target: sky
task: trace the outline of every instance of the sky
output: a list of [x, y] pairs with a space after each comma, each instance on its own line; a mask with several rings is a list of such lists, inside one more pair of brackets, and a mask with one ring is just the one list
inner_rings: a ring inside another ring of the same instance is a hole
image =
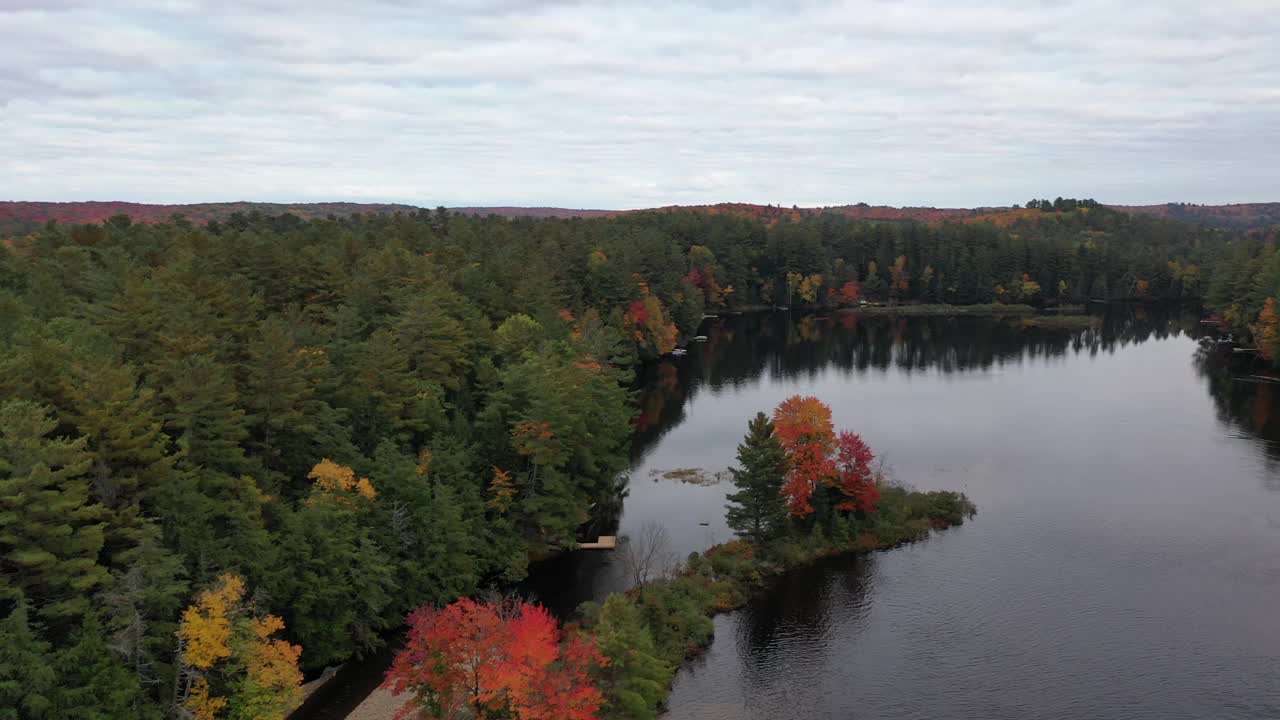
[[519, 205], [617, 209], [726, 201], [815, 206], [855, 203], [949, 207], [1010, 205], [1036, 197], [1090, 197], [1116, 204], [1280, 202], [1280, 0], [928, 1], [623, 3], [495, 0], [439, 3], [397, 1], [0, 0], [0, 200], [121, 200], [166, 203], [246, 200], [404, 202], [419, 205]]

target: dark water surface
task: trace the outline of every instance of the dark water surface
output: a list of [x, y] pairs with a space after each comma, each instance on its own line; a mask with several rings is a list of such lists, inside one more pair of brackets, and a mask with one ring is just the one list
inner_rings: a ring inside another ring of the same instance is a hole
[[[1218, 353], [1194, 313], [1123, 307], [1110, 311], [1095, 329], [1071, 331], [1026, 327], [1019, 319], [756, 315], [709, 321], [707, 343], [691, 345], [689, 356], [648, 369], [643, 378], [634, 467], [619, 531], [633, 534], [648, 520], [662, 522], [679, 557], [732, 537], [723, 520], [727, 484], [697, 485], [662, 478], [663, 471], [698, 467], [713, 473], [731, 464], [749, 417], [796, 393], [814, 394], [832, 406], [837, 426], [861, 433], [897, 480], [922, 488], [963, 490], [979, 505], [979, 515], [967, 525], [905, 548], [830, 561], [790, 574], [743, 610], [716, 618], [716, 639], [706, 654], [686, 665], [677, 676], [667, 720], [806, 718], [1280, 719], [1280, 412], [1271, 411], [1280, 386], [1246, 381], [1249, 357]], [[615, 554], [582, 550], [535, 566], [527, 589], [564, 617], [580, 602], [626, 587]], [[385, 657], [350, 666], [345, 677], [298, 714], [307, 720], [342, 718], [381, 678]]]
[[[715, 471], [731, 464], [749, 416], [797, 393], [816, 395], [832, 406], [837, 426], [861, 433], [897, 479], [923, 489], [962, 489], [978, 504], [979, 514], [970, 524], [902, 549], [831, 561], [790, 575], [742, 611], [718, 617], [713, 647], [678, 673], [667, 717], [672, 720], [752, 718], [1280, 718], [1280, 431], [1270, 409], [1276, 386], [1234, 380], [1227, 363], [1201, 335], [1196, 315], [1139, 308], [1112, 311], [1094, 330], [1069, 331], [1024, 327], [1020, 319], [755, 316], [720, 320], [686, 358], [654, 368], [646, 379], [636, 462], [621, 524], [624, 535], [652, 518], [664, 523], [680, 556], [730, 537], [722, 516], [727, 484], [701, 486], [655, 477], [652, 473], [694, 467]], [[562, 609], [622, 586], [612, 555], [578, 553], [540, 568], [544, 600]]]

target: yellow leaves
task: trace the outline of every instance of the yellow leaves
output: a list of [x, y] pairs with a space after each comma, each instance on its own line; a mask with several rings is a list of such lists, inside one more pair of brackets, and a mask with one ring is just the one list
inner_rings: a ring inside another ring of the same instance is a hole
[[424, 448], [419, 451], [418, 460], [415, 468], [416, 476], [425, 478], [429, 475], [433, 457], [433, 451], [429, 448]]
[[203, 677], [199, 677], [194, 680], [189, 696], [183, 706], [191, 713], [193, 720], [215, 720], [227, 702], [226, 698], [210, 696], [210, 688], [207, 679]]
[[184, 644], [182, 660], [185, 664], [202, 669], [210, 668], [218, 661], [231, 655], [230, 640], [233, 615], [244, 594], [244, 582], [238, 577], [230, 574], [221, 576], [218, 585], [197, 595], [195, 604], [187, 608], [183, 613], [178, 633]]
[[823, 283], [823, 276], [818, 274], [814, 274], [806, 277], [800, 282], [799, 289], [800, 294], [803, 299], [808, 302], [815, 302], [819, 291]]
[[789, 294], [797, 291], [805, 302], [815, 302], [824, 280], [823, 275], [815, 274], [807, 276], [794, 272], [789, 272], [786, 276], [786, 281]]
[[1041, 292], [1041, 287], [1039, 283], [1031, 278], [1028, 273], [1023, 273], [1020, 285], [1021, 297], [1024, 299], [1029, 299], [1037, 295]]
[[221, 576], [216, 585], [198, 594], [193, 605], [184, 611], [178, 633], [183, 642], [181, 662], [194, 676], [182, 705], [195, 720], [217, 720], [228, 707], [232, 716], [254, 717], [263, 720], [279, 720], [299, 699], [302, 676], [297, 664], [302, 648], [271, 637], [285, 628], [284, 622], [276, 615], [255, 616], [252, 603], [245, 599], [245, 584], [241, 578], [230, 574]]
[[369, 500], [373, 500], [376, 496], [375, 490], [367, 478], [356, 479], [354, 471], [348, 467], [339, 465], [331, 460], [324, 459], [314, 467], [307, 477], [315, 481], [315, 487], [323, 493], [330, 494], [353, 492]]
[[285, 695], [296, 691], [300, 686], [302, 677], [297, 665], [302, 647], [277, 639], [273, 640], [269, 637], [276, 632], [284, 629], [285, 625], [279, 617], [272, 615], [267, 615], [262, 618], [254, 621], [255, 642], [251, 645], [247, 653], [246, 670], [250, 683], [258, 688], [270, 690]]

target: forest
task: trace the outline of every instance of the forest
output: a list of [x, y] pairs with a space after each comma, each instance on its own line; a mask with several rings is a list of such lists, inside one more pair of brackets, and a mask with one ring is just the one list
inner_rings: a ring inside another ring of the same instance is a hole
[[[827, 213], [779, 223], [693, 212], [646, 212], [591, 219], [477, 217], [434, 211], [312, 219], [247, 213], [201, 225], [182, 219], [147, 225], [119, 215], [99, 224], [45, 226], [0, 248], [0, 718], [278, 718], [296, 702], [300, 674], [378, 649], [414, 607], [439, 608], [525, 577], [530, 560], [573, 547], [580, 527], [624, 494], [634, 419], [633, 369], [668, 353], [697, 333], [704, 314], [775, 306], [833, 308], [861, 303], [1022, 303], [1036, 306], [1110, 299], [1199, 301], [1205, 294], [1266, 344], [1280, 277], [1273, 246], [1261, 240], [1073, 201], [1029, 211], [1009, 224], [870, 222]], [[872, 487], [861, 481], [851, 498], [818, 495], [856, 511]], [[858, 447], [839, 445], [831, 462], [858, 462]], [[549, 632], [531, 609], [529, 627]]]

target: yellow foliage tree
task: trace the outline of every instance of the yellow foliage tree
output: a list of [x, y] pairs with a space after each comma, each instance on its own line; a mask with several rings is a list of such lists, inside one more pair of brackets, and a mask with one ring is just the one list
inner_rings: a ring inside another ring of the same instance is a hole
[[823, 283], [823, 276], [818, 274], [812, 274], [802, 279], [799, 284], [799, 291], [801, 298], [807, 302], [815, 302], [819, 291]]
[[214, 586], [198, 594], [194, 603], [184, 611], [177, 634], [181, 642], [182, 673], [191, 680], [181, 705], [197, 720], [215, 720], [228, 716], [261, 720], [281, 720], [295, 707], [300, 698], [301, 676], [297, 663], [302, 648], [271, 636], [284, 629], [283, 620], [273, 615], [256, 616], [252, 604], [245, 599], [245, 583], [240, 577], [228, 574], [220, 577]]
[[223, 575], [216, 586], [197, 594], [195, 603], [184, 611], [178, 633], [183, 645], [183, 661], [194, 668], [208, 669], [217, 662], [231, 655], [230, 643], [232, 620], [244, 593], [244, 582], [234, 575]]
[[324, 493], [331, 494], [353, 492], [367, 499], [371, 500], [376, 497], [376, 492], [369, 480], [365, 478], [356, 479], [354, 471], [350, 468], [340, 465], [326, 458], [313, 467], [307, 478], [315, 480], [315, 487]]

